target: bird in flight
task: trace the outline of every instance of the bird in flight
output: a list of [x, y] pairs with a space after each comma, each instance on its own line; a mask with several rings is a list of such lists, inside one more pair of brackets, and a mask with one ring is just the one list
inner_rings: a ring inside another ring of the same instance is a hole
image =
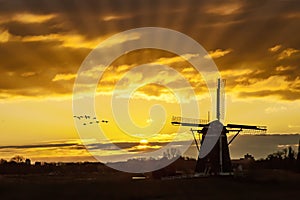
[[[100, 122], [104, 123], [108, 123], [109, 122], [108, 120], [104, 120], [104, 119], [100, 121], [96, 119], [98, 118], [96, 117], [92, 117], [88, 115], [83, 115], [79, 116], [75, 115], [72, 117], [79, 119], [77, 120], [85, 119], [86, 122], [82, 123], [83, 125], [94, 124], [94, 123], [99, 124]], [[92, 119], [92, 121], [89, 120]]]

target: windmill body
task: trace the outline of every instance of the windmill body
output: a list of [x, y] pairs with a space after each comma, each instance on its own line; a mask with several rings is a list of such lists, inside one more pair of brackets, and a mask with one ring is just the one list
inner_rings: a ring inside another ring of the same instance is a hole
[[[222, 134], [221, 132], [220, 138], [217, 142], [209, 153], [203, 158], [199, 158], [199, 155], [198, 157], [195, 172], [207, 174], [214, 175], [222, 173], [231, 173], [232, 171], [230, 156], [230, 154], [228, 146], [227, 135], [228, 131], [227, 131], [226, 127], [223, 127]], [[202, 147], [203, 141], [207, 138], [205, 137], [209, 137], [208, 132], [208, 130], [209, 126], [205, 126], [201, 131], [202, 137], [200, 143]]]

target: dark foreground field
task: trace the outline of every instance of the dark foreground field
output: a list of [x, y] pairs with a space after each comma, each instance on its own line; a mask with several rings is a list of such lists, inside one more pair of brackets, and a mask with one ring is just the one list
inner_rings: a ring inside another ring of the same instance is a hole
[[216, 177], [187, 179], [165, 180], [155, 180], [151, 179], [141, 180], [132, 180], [130, 174], [120, 173], [108, 175], [93, 174], [65, 176], [59, 175], [24, 175], [18, 176], [14, 175], [8, 176], [0, 176], [0, 199], [81, 199], [206, 199], [273, 199], [298, 199], [300, 191], [299, 187], [300, 183], [299, 174], [293, 174], [281, 171], [261, 171], [246, 177], [241, 178], [227, 177]]

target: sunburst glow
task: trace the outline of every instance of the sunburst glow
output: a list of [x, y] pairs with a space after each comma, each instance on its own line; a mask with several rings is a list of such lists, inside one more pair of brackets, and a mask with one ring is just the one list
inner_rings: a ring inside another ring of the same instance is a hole
[[[300, 31], [300, 10], [298, 1], [269, 1], [253, 0], [249, 1], [239, 0], [234, 1], [188, 0], [183, 1], [135, 0], [122, 0], [76, 1], [54, 0], [36, 2], [30, 1], [21, 3], [17, 0], [1, 1], [0, 14], [0, 146], [30, 145], [50, 141], [79, 139], [74, 123], [72, 108], [72, 93], [78, 70], [84, 60], [99, 43], [119, 32], [140, 27], [162, 27], [182, 32], [203, 46], [217, 65], [222, 76], [226, 81], [226, 89], [227, 101], [225, 122], [268, 125], [268, 133], [293, 134], [300, 133], [300, 65], [300, 39], [297, 35]], [[201, 112], [199, 118], [206, 119], [207, 112], [211, 110], [212, 103], [204, 80], [191, 65], [190, 61], [199, 55], [186, 52], [182, 56], [161, 50], [143, 49], [139, 51], [129, 52], [117, 58], [107, 69], [99, 81], [99, 87], [95, 96], [96, 115], [100, 117], [97, 124], [84, 118], [87, 129], [94, 125], [99, 126], [113, 141], [130, 143], [142, 150], [153, 148], [155, 142], [170, 141], [179, 127], [172, 126], [170, 122], [172, 115], [180, 115], [180, 108], [173, 93], [161, 85], [172, 79], [176, 84], [177, 78], [164, 72], [145, 70], [141, 73], [135, 73], [123, 81], [119, 88], [135, 82], [140, 83], [145, 80], [160, 81], [162, 84], [148, 84], [135, 91], [129, 109], [131, 118], [141, 127], [155, 124], [163, 128], [151, 139], [152, 132], [142, 133], [146, 139], [138, 139], [130, 137], [120, 130], [110, 109], [112, 94], [115, 85], [129, 70], [146, 63], [157, 63], [171, 67], [187, 79], [195, 91]], [[140, 35], [134, 34], [112, 41], [106, 47], [109, 53], [112, 45], [119, 44], [125, 46], [139, 39]], [[162, 114], [154, 113], [154, 117], [149, 114], [150, 107], [157, 104], [163, 105], [167, 116], [164, 124]], [[89, 80], [98, 78], [99, 69], [95, 68], [89, 72], [85, 72]], [[185, 44], [166, 37], [163, 42], [171, 43], [185, 49]], [[23, 155], [38, 157], [37, 152], [27, 151]], [[184, 94], [185, 88], [179, 88], [180, 94]], [[182, 134], [180, 139], [185, 140], [187, 135]], [[70, 151], [70, 155], [74, 156], [74, 151]], [[187, 100], [190, 95], [184, 95]], [[124, 113], [118, 113], [122, 118]], [[21, 151], [14, 151], [21, 155]], [[106, 122], [100, 122], [104, 118]], [[124, 88], [123, 93], [127, 94]], [[81, 149], [80, 153], [86, 150]]]
[[147, 145], [148, 144], [148, 140], [144, 139], [142, 139], [141, 141], [140, 139], [140, 144], [143, 145]]

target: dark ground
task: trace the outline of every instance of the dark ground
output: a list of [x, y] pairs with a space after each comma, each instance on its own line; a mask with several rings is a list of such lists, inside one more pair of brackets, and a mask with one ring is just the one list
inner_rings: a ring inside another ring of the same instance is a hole
[[83, 199], [206, 199], [265, 199], [282, 199], [286, 200], [299, 198], [300, 188], [300, 175], [296, 173], [276, 170], [265, 170], [253, 173], [249, 173], [246, 177], [211, 177], [187, 179], [165, 180], [155, 180], [151, 179], [141, 180], [131, 180], [131, 174], [121, 173], [116, 173], [108, 175], [95, 174], [91, 173], [83, 175], [70, 175], [66, 176], [58, 175], [10, 175], [0, 176], [0, 199]]

